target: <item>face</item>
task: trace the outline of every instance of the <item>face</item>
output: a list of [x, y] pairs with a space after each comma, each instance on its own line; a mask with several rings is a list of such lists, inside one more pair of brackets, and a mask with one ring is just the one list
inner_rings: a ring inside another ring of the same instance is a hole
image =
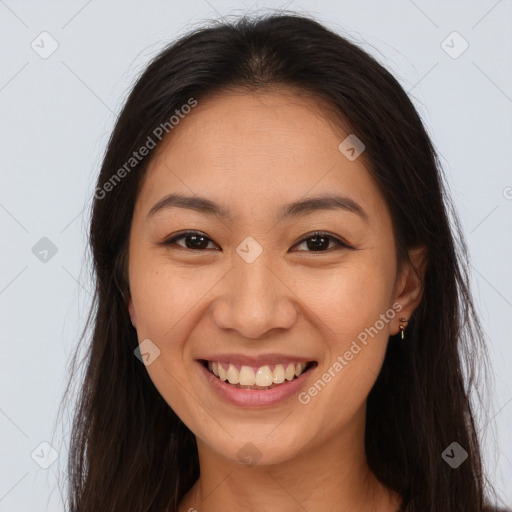
[[[349, 135], [333, 125], [315, 103], [290, 93], [229, 94], [202, 101], [174, 129], [149, 166], [135, 206], [129, 248], [130, 314], [143, 352], [149, 353], [146, 368], [157, 390], [203, 445], [228, 460], [257, 459], [260, 465], [288, 460], [342, 433], [363, 429], [366, 398], [381, 368], [389, 335], [399, 331], [399, 318], [410, 314], [411, 301], [397, 268], [393, 228], [385, 200], [366, 169], [362, 157], [350, 161], [337, 147]], [[229, 379], [226, 383], [211, 372], [206, 361], [220, 362]], [[234, 383], [243, 375], [243, 382], [275, 386], [269, 389], [239, 389]], [[196, 203], [170, 201], [171, 193], [194, 198]], [[322, 196], [337, 197], [329, 203], [309, 201]], [[291, 203], [311, 202], [290, 208]], [[305, 368], [289, 365], [303, 362]]]

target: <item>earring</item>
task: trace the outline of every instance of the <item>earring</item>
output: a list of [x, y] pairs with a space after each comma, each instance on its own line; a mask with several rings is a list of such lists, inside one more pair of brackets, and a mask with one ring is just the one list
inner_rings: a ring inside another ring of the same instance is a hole
[[[399, 327], [401, 334], [401, 339], [404, 340], [404, 334], [406, 326], [401, 324], [400, 323]], [[400, 322], [404, 322], [407, 323], [407, 319], [403, 317], [399, 319]]]

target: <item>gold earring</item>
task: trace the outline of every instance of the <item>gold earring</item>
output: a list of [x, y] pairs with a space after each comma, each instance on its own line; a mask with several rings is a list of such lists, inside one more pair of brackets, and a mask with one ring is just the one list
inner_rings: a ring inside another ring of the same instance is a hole
[[[401, 334], [401, 339], [404, 340], [404, 334], [406, 326], [401, 324], [400, 323], [399, 327]], [[407, 319], [403, 317], [398, 320], [401, 322], [407, 323]]]

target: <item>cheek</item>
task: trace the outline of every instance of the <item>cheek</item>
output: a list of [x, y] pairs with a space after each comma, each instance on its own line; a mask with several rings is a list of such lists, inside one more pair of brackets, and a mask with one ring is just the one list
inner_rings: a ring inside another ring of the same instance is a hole
[[[369, 253], [365, 255], [356, 255], [351, 262], [342, 265], [331, 271], [322, 270], [316, 274], [312, 274], [297, 281], [297, 293], [301, 299], [315, 314], [329, 330], [327, 333], [330, 339], [335, 338], [342, 346], [350, 338], [354, 339], [361, 332], [374, 325], [377, 320], [391, 308], [390, 299], [392, 295], [394, 279], [394, 266], [385, 258], [375, 258]], [[381, 330], [387, 335], [390, 326], [386, 322], [384, 330], [379, 324]]]
[[[312, 388], [303, 401], [311, 400], [319, 410], [326, 409], [320, 415], [334, 416], [342, 422], [358, 408], [367, 396], [379, 373], [384, 359], [390, 331], [391, 321], [397, 314], [390, 302], [394, 281], [394, 271], [393, 256], [376, 258], [371, 253], [364, 256], [359, 254], [352, 264], [348, 264], [313, 281], [305, 280], [302, 294], [308, 307], [320, 321], [317, 320], [318, 329], [322, 331], [324, 342], [324, 356], [316, 378], [322, 381]], [[323, 398], [317, 399], [317, 395]]]
[[147, 371], [155, 386], [172, 408], [181, 416], [187, 417], [190, 406], [186, 399], [188, 394], [183, 390], [189, 386], [190, 375], [197, 370], [190, 354], [191, 344], [187, 342], [193, 335], [198, 323], [206, 314], [205, 308], [209, 305], [209, 292], [226, 272], [205, 268], [201, 270], [172, 265], [164, 259], [146, 252], [135, 250], [130, 260], [130, 290], [137, 318], [137, 336], [140, 343], [149, 338], [158, 348], [160, 352], [154, 362], [146, 367]]
[[193, 327], [194, 312], [204, 293], [200, 284], [195, 285], [181, 275], [179, 270], [147, 254], [139, 254], [135, 251], [130, 260], [130, 290], [137, 318], [137, 333], [139, 344], [148, 339], [158, 347], [159, 354], [146, 368], [149, 376], [159, 393], [173, 410], [191, 427], [198, 428], [193, 422], [198, 418], [203, 422], [207, 420], [200, 411], [191, 412], [191, 405], [187, 399], [189, 395], [186, 390], [190, 387], [189, 378], [191, 360], [186, 357], [187, 339]]
[[177, 268], [169, 265], [149, 256], [138, 258], [134, 256], [130, 274], [130, 290], [137, 317], [139, 335], [143, 335], [157, 339], [168, 344], [170, 340], [179, 339], [178, 333], [187, 326], [187, 318], [193, 315], [194, 305], [198, 305], [208, 289], [208, 282], [203, 279], [200, 281], [193, 278], [193, 273], [189, 271], [186, 275]]

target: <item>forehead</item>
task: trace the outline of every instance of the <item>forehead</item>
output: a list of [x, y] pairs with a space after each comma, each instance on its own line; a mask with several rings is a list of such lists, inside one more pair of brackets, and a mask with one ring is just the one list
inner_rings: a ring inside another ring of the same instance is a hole
[[365, 203], [370, 211], [378, 208], [383, 199], [366, 168], [363, 157], [351, 161], [339, 151], [339, 146], [349, 135], [327, 110], [324, 103], [287, 91], [270, 93], [225, 93], [199, 101], [197, 106], [181, 120], [158, 149], [148, 167], [139, 199], [144, 202], [155, 202], [167, 193], [175, 191], [210, 197], [215, 201], [230, 205], [233, 215], [252, 215], [263, 207], [296, 201], [307, 196], [337, 193], [352, 197], [356, 201]]
[[[304, 92], [284, 89], [274, 91], [263, 91], [251, 93], [240, 91], [217, 93], [199, 101], [194, 110], [181, 121], [178, 129], [169, 135], [168, 143], [163, 145], [162, 149], [178, 145], [185, 139], [189, 140], [191, 136], [201, 137], [204, 143], [210, 142], [216, 146], [221, 142], [223, 147], [229, 147], [243, 151], [257, 150], [263, 146], [281, 153], [295, 153], [298, 158], [309, 149], [315, 139], [325, 139], [326, 135], [334, 136], [335, 140], [346, 135], [343, 126], [344, 122], [323, 99], [307, 97]], [[300, 143], [308, 139], [310, 143], [306, 146]]]

